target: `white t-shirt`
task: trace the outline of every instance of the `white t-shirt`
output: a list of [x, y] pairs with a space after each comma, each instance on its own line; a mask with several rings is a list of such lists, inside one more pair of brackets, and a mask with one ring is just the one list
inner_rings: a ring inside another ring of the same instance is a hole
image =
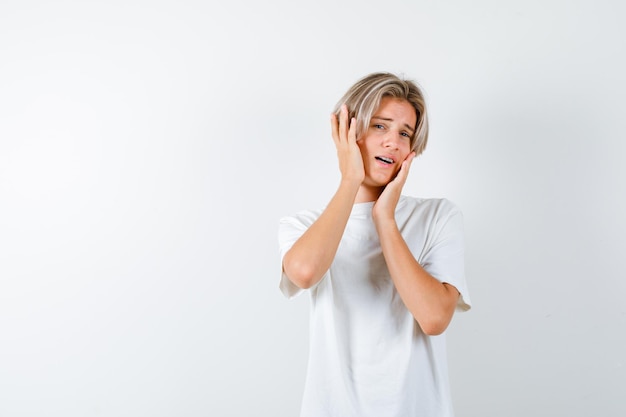
[[[453, 417], [448, 380], [445, 333], [438, 336], [425, 335], [399, 296], [389, 274], [372, 217], [373, 201], [354, 205], [333, 263], [322, 279], [308, 291], [311, 297], [309, 362], [301, 411], [301, 417], [393, 417], [425, 416], [430, 417]], [[422, 267], [437, 279], [455, 286], [460, 293], [457, 310], [465, 311], [471, 307], [464, 274], [464, 252], [462, 214], [454, 204], [444, 199], [424, 199], [401, 196], [396, 209], [396, 222], [409, 248]], [[294, 243], [319, 216], [323, 210], [301, 212], [280, 220], [279, 235], [281, 259]], [[279, 289], [289, 298], [303, 292], [282, 273]]]

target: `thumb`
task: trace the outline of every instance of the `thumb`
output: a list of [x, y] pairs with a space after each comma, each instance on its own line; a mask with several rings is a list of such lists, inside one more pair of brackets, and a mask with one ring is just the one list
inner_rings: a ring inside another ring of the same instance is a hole
[[415, 152], [411, 152], [403, 162], [397, 176], [397, 178], [401, 179], [402, 182], [404, 182], [408, 176], [408, 173], [410, 169], [411, 164], [416, 155], [416, 153]]

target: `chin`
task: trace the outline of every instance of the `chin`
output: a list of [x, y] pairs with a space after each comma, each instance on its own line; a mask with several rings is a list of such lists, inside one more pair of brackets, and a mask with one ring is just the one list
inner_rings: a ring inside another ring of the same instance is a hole
[[367, 177], [366, 181], [363, 183], [365, 184], [372, 187], [384, 187], [390, 183], [395, 177], [396, 177], [397, 173], [396, 171], [392, 176], [388, 177], [381, 177], [381, 176], [373, 178], [371, 177]]
[[387, 180], [379, 181], [375, 180], [369, 181], [368, 184], [369, 186], [374, 187], [382, 188], [388, 185], [392, 180], [393, 179], [389, 179]]

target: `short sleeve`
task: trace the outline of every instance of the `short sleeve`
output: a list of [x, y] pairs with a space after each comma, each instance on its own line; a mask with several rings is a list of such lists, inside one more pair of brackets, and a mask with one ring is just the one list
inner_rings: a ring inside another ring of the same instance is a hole
[[285, 255], [293, 245], [302, 235], [308, 227], [296, 218], [294, 217], [285, 217], [280, 219], [278, 233], [280, 260], [280, 264], [281, 274], [279, 288], [285, 297], [290, 299], [298, 295], [304, 291], [289, 280], [283, 269], [283, 259]]
[[421, 260], [421, 264], [425, 270], [441, 282], [451, 284], [461, 293], [457, 305], [457, 311], [468, 311], [471, 307], [471, 303], [465, 277], [463, 217], [461, 211], [451, 202], [444, 200], [444, 204], [440, 208], [435, 219], [435, 225], [432, 237], [429, 241], [428, 247]]

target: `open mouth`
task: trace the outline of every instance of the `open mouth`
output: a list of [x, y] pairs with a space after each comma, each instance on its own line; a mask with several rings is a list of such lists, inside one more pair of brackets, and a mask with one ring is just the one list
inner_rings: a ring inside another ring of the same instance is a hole
[[393, 159], [381, 156], [376, 156], [375, 159], [382, 162], [386, 164], [393, 164], [394, 162], [394, 160]]

